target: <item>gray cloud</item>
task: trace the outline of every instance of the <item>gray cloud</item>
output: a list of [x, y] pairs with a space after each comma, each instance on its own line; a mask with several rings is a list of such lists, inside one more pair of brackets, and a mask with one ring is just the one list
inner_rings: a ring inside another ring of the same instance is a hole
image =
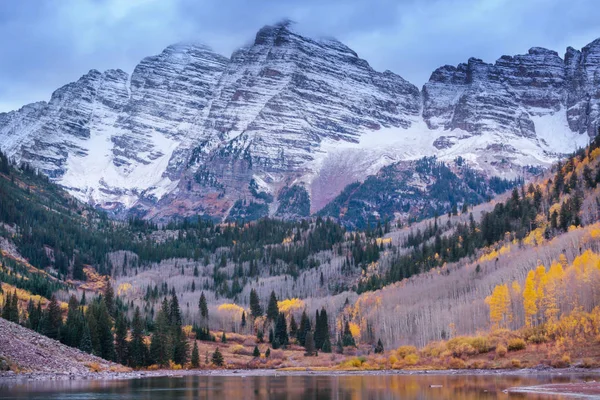
[[489, 0], [485, 1], [467, 0], [202, 0], [9, 0], [0, 3], [0, 92], [0, 111], [6, 111], [30, 102], [48, 99], [53, 90], [79, 77], [90, 69], [122, 68], [130, 73], [142, 57], [158, 53], [169, 44], [180, 41], [197, 41], [206, 43], [222, 54], [229, 55], [235, 48], [251, 42], [259, 27], [287, 17], [297, 22], [296, 29], [311, 36], [334, 36], [348, 45], [379, 70], [389, 69], [420, 86], [427, 80], [434, 69], [445, 64], [457, 64], [473, 56], [492, 62], [502, 55], [523, 53], [533, 46], [552, 48], [562, 54], [568, 45], [579, 48], [600, 36], [600, 8], [594, 0]]

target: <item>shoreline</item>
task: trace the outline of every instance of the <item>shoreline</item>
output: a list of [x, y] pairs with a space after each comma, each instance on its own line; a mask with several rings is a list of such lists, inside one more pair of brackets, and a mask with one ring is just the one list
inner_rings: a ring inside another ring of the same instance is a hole
[[[484, 369], [428, 370], [316, 370], [307, 368], [290, 370], [282, 369], [225, 369], [169, 370], [114, 372], [58, 373], [34, 372], [15, 373], [11, 371], [0, 373], [0, 383], [58, 381], [65, 381], [122, 380], [167, 377], [177, 378], [190, 376], [252, 377], [259, 376], [345, 376], [368, 375], [375, 376], [379, 375], [383, 376], [402, 375], [406, 376], [415, 375], [448, 376], [515, 376], [538, 375], [587, 375], [600, 377], [600, 369], [570, 368], [563, 369], [543, 368], [508, 369], [488, 370]], [[547, 385], [518, 388], [510, 388], [509, 391], [527, 390], [531, 392], [538, 389], [542, 390]], [[598, 389], [600, 394], [600, 382]]]

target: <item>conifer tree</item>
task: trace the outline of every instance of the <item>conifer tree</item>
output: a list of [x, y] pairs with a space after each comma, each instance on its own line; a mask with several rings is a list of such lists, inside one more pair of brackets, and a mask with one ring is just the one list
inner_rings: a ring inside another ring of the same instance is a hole
[[136, 307], [132, 321], [131, 332], [131, 340], [129, 344], [129, 365], [135, 368], [147, 365], [148, 353], [148, 349], [144, 340], [144, 322], [141, 316], [139, 307]]
[[196, 340], [194, 340], [194, 344], [191, 356], [191, 364], [193, 368], [198, 368], [199, 366], [199, 361], [200, 363], [199, 357], [198, 346]]
[[75, 254], [73, 264], [73, 278], [77, 280], [85, 280], [85, 275], [83, 267], [83, 263], [80, 258], [79, 254]]
[[351, 346], [356, 347], [356, 344], [353, 336], [350, 330], [349, 323], [347, 320], [345, 323], [342, 341], [343, 346]]
[[106, 280], [106, 287], [104, 295], [104, 301], [107, 309], [110, 316], [114, 316], [115, 310], [115, 306], [114, 291], [112, 287], [111, 282], [109, 277], [107, 277]]
[[300, 327], [299, 327], [297, 335], [298, 343], [302, 346], [306, 345], [305, 344], [305, 340], [307, 332], [311, 331], [311, 324], [306, 312], [306, 310], [304, 310], [301, 317]]
[[102, 298], [99, 303], [96, 316], [98, 333], [98, 338], [100, 345], [100, 356], [107, 360], [115, 360], [114, 341], [112, 330], [113, 323], [112, 322], [109, 311], [104, 298]]
[[287, 330], [287, 325], [285, 315], [284, 313], [279, 313], [276, 323], [275, 332], [275, 338], [278, 342], [278, 344], [285, 347], [289, 342], [289, 338]]
[[168, 302], [165, 297], [162, 303], [161, 309], [158, 311], [156, 319], [150, 347], [150, 355], [152, 362], [161, 365], [167, 365], [172, 353], [172, 347], [169, 332], [169, 309]]
[[384, 348], [381, 339], [379, 339], [376, 346], [374, 350], [375, 354], [382, 354], [384, 352]]
[[290, 338], [293, 339], [297, 338], [298, 331], [298, 327], [294, 317], [294, 315], [292, 315], [290, 319], [290, 323], [289, 334]]
[[214, 352], [212, 356], [212, 363], [216, 366], [223, 366], [224, 362], [224, 358], [218, 347], [217, 347]]
[[[317, 347], [327, 353], [331, 352], [331, 345], [329, 327], [328, 315], [324, 307], [322, 307], [320, 315], [321, 320], [320, 333], [322, 342], [320, 347]], [[327, 348], [329, 350], [326, 350], [326, 346]]]
[[43, 314], [42, 333], [50, 338], [58, 340], [60, 337], [60, 330], [62, 326], [62, 313], [56, 297], [53, 294], [47, 307]]
[[278, 318], [279, 312], [276, 295], [274, 291], [272, 291], [270, 297], [267, 310], [267, 317], [270, 321], [274, 321]]
[[201, 294], [199, 302], [199, 308], [202, 320], [203, 326], [207, 326], [209, 317], [207, 303], [206, 296], [205, 298], [204, 292], [201, 292]]
[[241, 322], [241, 326], [243, 329], [246, 325], [246, 315], [245, 311], [242, 312]]
[[89, 326], [86, 324], [84, 324], [83, 332], [79, 345], [79, 349], [89, 354], [91, 354], [93, 350]]
[[313, 337], [315, 344], [315, 348], [319, 349], [322, 345], [322, 331], [320, 314], [318, 308], [315, 313], [315, 328], [313, 333]]
[[257, 318], [263, 315], [263, 310], [260, 304], [260, 300], [257, 293], [255, 289], [253, 288], [250, 293], [250, 306], [251, 314], [253, 318]]
[[128, 359], [128, 343], [126, 339], [128, 331], [127, 330], [127, 322], [125, 318], [122, 313], [118, 315], [116, 320], [115, 331], [115, 346], [116, 362], [126, 366]]
[[305, 346], [304, 344], [305, 350], [305, 356], [311, 356], [315, 355], [315, 345], [313, 337], [313, 333], [312, 331], [308, 331], [307, 333], [306, 331], [305, 342]]
[[67, 345], [78, 348], [81, 338], [82, 338], [85, 320], [79, 307], [79, 303], [75, 295], [72, 295], [69, 300], [67, 318], [65, 325], [61, 334], [61, 341]]
[[173, 360], [176, 364], [183, 365], [186, 363], [187, 359], [188, 347], [186, 338], [182, 328], [182, 319], [177, 296], [173, 291], [170, 304], [170, 316], [171, 336], [171, 340], [173, 348]]
[[255, 346], [253, 352], [253, 357], [257, 358], [260, 357], [260, 351], [258, 347], [259, 346]]

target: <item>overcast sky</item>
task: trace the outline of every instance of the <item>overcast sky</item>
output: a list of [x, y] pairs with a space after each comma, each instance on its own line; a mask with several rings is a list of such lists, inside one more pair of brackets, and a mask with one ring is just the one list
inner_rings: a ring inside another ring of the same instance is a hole
[[227, 57], [234, 49], [252, 41], [258, 28], [286, 18], [296, 21], [295, 29], [312, 37], [333, 36], [350, 46], [376, 69], [394, 71], [420, 87], [427, 80], [434, 69], [445, 64], [455, 65], [473, 56], [491, 63], [504, 54], [514, 55], [526, 52], [530, 47], [541, 46], [556, 50], [562, 56], [569, 45], [579, 49], [600, 36], [600, 7], [597, 0], [1, 0], [0, 8], [0, 111], [8, 111], [34, 101], [47, 100], [55, 89], [78, 78], [91, 69], [120, 68], [130, 73], [142, 57], [159, 53], [167, 45], [180, 41], [204, 42]]

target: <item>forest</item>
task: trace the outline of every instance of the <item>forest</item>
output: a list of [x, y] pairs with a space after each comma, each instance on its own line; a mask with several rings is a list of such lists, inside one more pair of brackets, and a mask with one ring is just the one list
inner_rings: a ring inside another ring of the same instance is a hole
[[[495, 366], [507, 364], [502, 351], [533, 351], [537, 346], [560, 343], [560, 348], [547, 351], [549, 363], [564, 364], [584, 341], [600, 335], [597, 287], [600, 277], [599, 226], [600, 138], [555, 166], [553, 170], [489, 202], [476, 205], [468, 201], [450, 202], [443, 212], [435, 211], [433, 218], [407, 223], [383, 219], [360, 230], [349, 229], [332, 218], [233, 220], [221, 223], [199, 217], [161, 225], [135, 218], [119, 221], [76, 201], [42, 175], [24, 165], [16, 167], [0, 154], [0, 304], [2, 317], [72, 346], [134, 368], [222, 366], [243, 364], [252, 367], [292, 366], [297, 353], [308, 363], [345, 368], [402, 368], [427, 365], [466, 367], [481, 360], [476, 357], [493, 352]], [[445, 167], [425, 159], [417, 166], [443, 175]], [[301, 189], [289, 190], [285, 196], [303, 198]], [[288, 215], [306, 213], [286, 206]], [[507, 189], [510, 182], [489, 183]]]

